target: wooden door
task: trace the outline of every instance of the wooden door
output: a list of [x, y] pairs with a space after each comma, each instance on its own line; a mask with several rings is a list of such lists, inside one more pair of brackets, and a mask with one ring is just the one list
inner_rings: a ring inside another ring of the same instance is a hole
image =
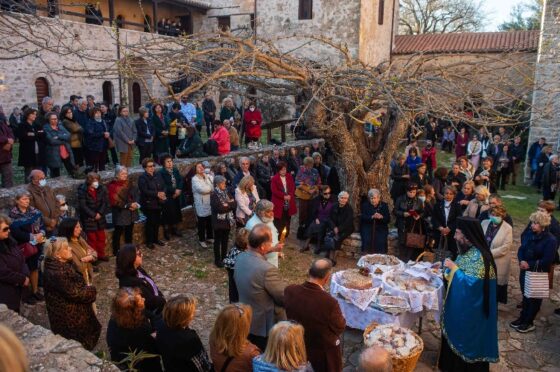
[[134, 82], [132, 86], [132, 105], [133, 111], [134, 113], [138, 113], [140, 108], [142, 104], [141, 99], [141, 93], [140, 84], [136, 82]]
[[103, 96], [103, 101], [109, 105], [111, 105], [114, 103], [113, 98], [113, 86], [112, 82], [108, 81], [105, 81], [102, 86]]
[[50, 96], [49, 84], [45, 77], [40, 77], [35, 80], [36, 93], [37, 97], [38, 107], [40, 107], [42, 103], [43, 98], [47, 96]]

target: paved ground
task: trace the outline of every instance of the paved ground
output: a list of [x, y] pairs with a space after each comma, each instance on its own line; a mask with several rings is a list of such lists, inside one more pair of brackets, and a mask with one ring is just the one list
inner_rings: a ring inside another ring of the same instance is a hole
[[[185, 238], [174, 240], [167, 246], [154, 251], [144, 250], [144, 265], [167, 297], [179, 293], [187, 293], [195, 295], [199, 299], [198, 312], [193, 324], [206, 345], [209, 334], [217, 314], [227, 302], [227, 276], [224, 271], [213, 267], [211, 249], [201, 249], [197, 243], [194, 231], [188, 231]], [[517, 317], [519, 311], [515, 307], [520, 298], [519, 285], [517, 279], [517, 263], [514, 258], [509, 292], [510, 304], [499, 308], [499, 326], [500, 362], [490, 368], [494, 371], [560, 371], [560, 318], [553, 316], [553, 308], [560, 306], [560, 298], [558, 294], [560, 270], [556, 271], [555, 289], [551, 300], [545, 301], [536, 322], [537, 328], [535, 332], [523, 335], [517, 333], [508, 327], [508, 323]], [[98, 301], [99, 318], [104, 327], [103, 332], [96, 350], [101, 353], [106, 352], [105, 327], [109, 318], [110, 301], [116, 292], [118, 286], [114, 274], [114, 258], [108, 263], [100, 265], [100, 271], [95, 278], [95, 283], [98, 289]], [[298, 252], [297, 241], [288, 240], [285, 259], [280, 262], [281, 273], [289, 283], [298, 283], [304, 280], [307, 269], [313, 257], [310, 253], [302, 254]], [[439, 326], [429, 319], [424, 322], [422, 336], [426, 347], [417, 366], [417, 371], [427, 371], [432, 369], [437, 357], [440, 333]], [[359, 354], [363, 347], [361, 331], [347, 329], [344, 335], [345, 372], [354, 371]], [[33, 307], [25, 306], [21, 313], [35, 323], [48, 327], [48, 321], [44, 303]], [[354, 267], [356, 261], [347, 259], [340, 259], [336, 270]], [[519, 246], [517, 241], [513, 247]]]

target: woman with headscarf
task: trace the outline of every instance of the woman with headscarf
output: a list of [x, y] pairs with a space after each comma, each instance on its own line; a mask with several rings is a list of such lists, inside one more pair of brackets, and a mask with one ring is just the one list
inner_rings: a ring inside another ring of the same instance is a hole
[[497, 362], [499, 357], [498, 346], [496, 284], [496, 267], [479, 220], [474, 218], [464, 217], [458, 217], [455, 238], [459, 252], [456, 262], [446, 258], [444, 264], [445, 268], [444, 276], [447, 281], [447, 293], [442, 318], [442, 344], [439, 362], [439, 370], [457, 372], [488, 371], [490, 362]]

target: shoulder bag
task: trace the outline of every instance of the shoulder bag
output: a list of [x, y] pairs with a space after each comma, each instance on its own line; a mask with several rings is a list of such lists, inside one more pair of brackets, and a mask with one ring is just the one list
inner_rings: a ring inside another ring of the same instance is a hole
[[542, 299], [549, 298], [550, 293], [549, 278], [549, 272], [538, 272], [538, 260], [537, 262], [536, 271], [525, 271], [524, 296], [528, 298]]
[[[422, 223], [418, 224], [418, 221], [415, 221], [410, 232], [406, 233], [405, 244], [406, 242], [406, 247], [414, 249], [424, 249], [426, 240], [426, 235], [422, 233], [422, 228], [421, 224]], [[415, 232], [415, 226], [419, 225], [419, 230], [418, 232]]]

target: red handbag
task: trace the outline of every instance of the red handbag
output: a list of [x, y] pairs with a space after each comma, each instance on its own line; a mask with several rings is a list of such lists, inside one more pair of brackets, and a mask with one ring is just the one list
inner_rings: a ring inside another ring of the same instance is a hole
[[28, 242], [26, 243], [20, 244], [19, 247], [23, 255], [26, 259], [38, 253], [38, 248]]

